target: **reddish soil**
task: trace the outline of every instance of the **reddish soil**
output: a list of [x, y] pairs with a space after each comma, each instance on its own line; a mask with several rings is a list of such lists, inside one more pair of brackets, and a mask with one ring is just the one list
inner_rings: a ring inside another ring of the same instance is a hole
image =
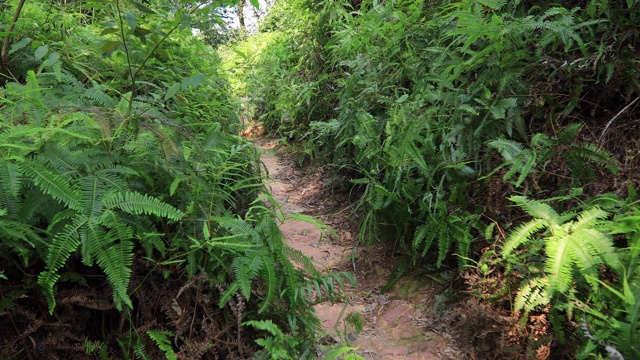
[[[346, 302], [334, 303], [321, 303], [315, 306], [316, 313], [321, 320], [328, 342], [342, 342], [358, 348], [357, 353], [367, 359], [453, 359], [476, 358], [467, 351], [462, 351], [456, 344], [456, 339], [446, 331], [448, 326], [437, 321], [451, 323], [449, 313], [444, 310], [440, 295], [447, 288], [425, 276], [418, 278], [409, 276], [401, 280], [387, 293], [381, 293], [380, 289], [387, 283], [393, 262], [382, 248], [360, 246], [354, 236], [348, 194], [333, 193], [326, 185], [326, 173], [320, 169], [307, 173], [296, 165], [294, 157], [277, 150], [277, 140], [257, 142], [263, 150], [262, 158], [271, 179], [268, 185], [274, 197], [281, 205], [285, 216], [295, 213], [310, 215], [333, 228], [339, 236], [321, 236], [321, 232], [314, 225], [307, 222], [289, 219], [282, 223], [281, 229], [290, 246], [301, 251], [314, 260], [317, 269], [321, 271], [351, 271], [356, 277], [359, 286], [345, 289]], [[364, 325], [359, 333], [344, 320], [351, 313], [361, 314], [364, 319]]]

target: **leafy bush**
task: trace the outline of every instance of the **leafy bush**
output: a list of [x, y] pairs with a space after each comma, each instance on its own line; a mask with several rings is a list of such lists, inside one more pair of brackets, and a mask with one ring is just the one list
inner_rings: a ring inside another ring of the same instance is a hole
[[[18, 39], [3, 56], [4, 87], [0, 91], [0, 257], [3, 264], [1, 314], [20, 326], [0, 328], [3, 344], [0, 356], [69, 357], [71, 353], [88, 352], [107, 359], [118, 353], [131, 358], [230, 356], [250, 356], [256, 347], [249, 345], [257, 335], [250, 333], [243, 339], [242, 322], [270, 320], [296, 342], [287, 349], [292, 357], [312, 350], [317, 321], [304, 290], [315, 284], [320, 299], [336, 297], [347, 274], [320, 275], [303, 254], [286, 246], [276, 222], [281, 218], [263, 184], [262, 165], [253, 146], [233, 133], [239, 126], [228, 83], [215, 66], [219, 60], [189, 32], [189, 13], [159, 4], [134, 3], [135, 8], [125, 9], [119, 2], [95, 4], [89, 14], [80, 4], [60, 5], [28, 3], [20, 13], [18, 31], [10, 32], [8, 39]], [[52, 324], [73, 330], [54, 334], [45, 329]], [[25, 345], [27, 336], [44, 345], [35, 349]], [[59, 33], [48, 31], [57, 26], [65, 30]], [[293, 266], [292, 260], [304, 267], [302, 271]]]
[[[550, 198], [545, 226], [571, 233], [566, 227], [584, 226], [604, 235], [592, 238], [590, 253], [551, 253], [547, 262], [538, 258], [545, 245], [579, 250], [572, 236], [558, 236], [546, 242], [533, 235], [521, 237], [524, 252], [536, 259], [534, 268], [543, 274], [545, 265], [563, 270], [565, 278], [552, 280], [548, 276], [532, 280], [531, 295], [545, 295], [538, 289], [547, 288], [547, 297], [532, 297], [556, 306], [559, 314], [568, 309], [567, 290], [594, 289], [599, 278], [594, 265], [615, 266], [595, 251], [599, 245], [618, 254], [604, 228], [606, 214], [586, 207], [581, 219], [550, 211], [579, 186], [587, 189], [580, 199], [585, 200], [614, 187], [597, 181], [619, 184], [635, 181], [632, 174], [638, 171], [633, 149], [638, 129], [625, 123], [616, 134], [625, 140], [605, 142], [612, 133], [611, 125], [623, 116], [633, 119], [638, 94], [637, 55], [638, 33], [632, 24], [640, 15], [637, 1], [541, 2], [480, 1], [432, 2], [408, 0], [389, 2], [328, 0], [317, 2], [290, 1], [279, 5], [309, 20], [301, 24], [279, 11], [262, 28], [261, 40], [271, 35], [278, 43], [246, 56], [246, 93], [251, 95], [256, 119], [263, 121], [266, 129], [287, 139], [311, 159], [324, 163], [350, 182], [346, 187], [359, 195], [356, 206], [360, 241], [387, 240], [416, 263], [424, 260], [450, 267], [451, 253], [456, 252], [459, 268], [480, 256], [480, 250], [495, 247], [493, 232], [500, 224], [517, 225], [521, 222], [505, 199], [517, 194], [523, 203], [539, 208], [535, 199]], [[618, 309], [629, 309], [628, 305], [617, 303]]]
[[[636, 256], [640, 251], [637, 240], [638, 210], [635, 198], [635, 190], [631, 187], [627, 201], [618, 200], [615, 196], [607, 195], [594, 200], [593, 204], [586, 205], [582, 211], [570, 210], [560, 214], [545, 202], [527, 199], [523, 197], [511, 197], [513, 201], [535, 218], [514, 230], [502, 248], [503, 255], [508, 261], [507, 274], [522, 277], [522, 282], [513, 307], [518, 311], [523, 310], [528, 313], [552, 304], [551, 321], [557, 326], [556, 333], [560, 341], [566, 341], [561, 327], [563, 315], [581, 321], [589, 343], [582, 351], [582, 356], [595, 352], [599, 345], [613, 358], [619, 352], [626, 358], [637, 358], [640, 350], [636, 340], [640, 333], [638, 299], [640, 288]], [[606, 220], [611, 214], [596, 205], [604, 205], [617, 215], [611, 220]], [[589, 315], [589, 321], [580, 319], [578, 312]], [[616, 247], [612, 235], [622, 236]], [[591, 323], [595, 323], [596, 331], [587, 330]], [[543, 229], [544, 237], [537, 235]]]

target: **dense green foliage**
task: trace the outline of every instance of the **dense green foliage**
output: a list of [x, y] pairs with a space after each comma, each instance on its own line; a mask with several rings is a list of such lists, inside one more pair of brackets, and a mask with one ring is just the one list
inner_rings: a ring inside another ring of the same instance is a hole
[[[349, 274], [320, 274], [303, 254], [287, 246], [277, 226], [282, 217], [264, 187], [262, 166], [254, 146], [236, 135], [239, 123], [226, 78], [217, 69], [219, 61], [214, 52], [191, 34], [190, 17], [202, 4], [116, 2], [29, 2], [13, 7], [4, 2], [0, 21], [7, 51], [1, 53], [0, 124], [0, 302], [2, 358], [69, 358], [83, 355], [102, 358], [204, 358], [249, 357], [256, 349], [251, 341], [259, 337], [249, 330], [267, 320], [272, 332], [297, 340], [293, 343], [273, 342], [268, 346], [291, 358], [312, 357], [316, 323], [307, 289], [314, 285], [318, 299], [332, 298]], [[52, 328], [70, 329], [54, 334]]]
[[[638, 63], [640, 6], [634, 1], [541, 2], [519, 1], [481, 1], [431, 2], [416, 0], [351, 2], [342, 0], [306, 1], [279, 2], [261, 25], [261, 32], [225, 56], [225, 62], [241, 70], [236, 90], [250, 98], [251, 115], [269, 131], [298, 148], [306, 159], [321, 162], [335, 170], [337, 183], [359, 195], [357, 209], [361, 241], [389, 240], [417, 263], [464, 267], [473, 259], [510, 276], [498, 293], [511, 297], [510, 288], [520, 288], [515, 310], [534, 311], [549, 315], [557, 341], [585, 342], [580, 355], [586, 357], [607, 353], [597, 341], [612, 343], [628, 358], [637, 358], [639, 272], [632, 257], [638, 252], [637, 234], [638, 210], [633, 184], [638, 185], [638, 131], [631, 120], [638, 115], [636, 103], [640, 95]], [[581, 322], [584, 313], [587, 323], [597, 328], [595, 340], [581, 335], [582, 329], [568, 330], [566, 319]], [[510, 208], [509, 196], [534, 220], [514, 229], [507, 240], [500, 229], [523, 223], [522, 213]], [[609, 208], [599, 204], [608, 198]], [[575, 331], [569, 340], [563, 333]]]

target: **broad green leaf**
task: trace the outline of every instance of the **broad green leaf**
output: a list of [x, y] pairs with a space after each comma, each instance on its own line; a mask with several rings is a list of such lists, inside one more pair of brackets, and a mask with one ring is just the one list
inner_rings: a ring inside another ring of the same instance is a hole
[[250, 0], [251, 4], [257, 9], [259, 9], [259, 0]]
[[171, 98], [180, 90], [181, 86], [181, 84], [179, 83], [175, 83], [168, 89], [164, 97], [164, 101], [166, 101]]
[[181, 182], [185, 180], [185, 179], [186, 178], [178, 177], [174, 179], [170, 186], [170, 196], [173, 196], [178, 187]]
[[152, 32], [151, 31], [144, 28], [140, 26], [141, 27], [137, 27], [135, 31], [133, 32], [134, 36], [138, 37], [143, 44], [146, 44], [147, 38], [146, 40], [146, 35], [150, 34]]
[[105, 54], [110, 52], [116, 49], [121, 43], [119, 41], [111, 40], [113, 41], [108, 41], [104, 43], [101, 47], [101, 51]]
[[209, 229], [209, 225], [207, 221], [203, 222], [203, 235], [205, 240], [209, 240], [211, 238], [211, 234]]
[[247, 60], [248, 58], [246, 54], [244, 52], [234, 49], [233, 51], [244, 59]]
[[128, 24], [134, 33], [137, 27], [138, 23], [136, 16], [132, 13], [131, 12], [125, 11], [125, 19]]
[[47, 46], [41, 45], [35, 51], [35, 59], [39, 61], [40, 60], [47, 54], [49, 50]]
[[135, 0], [131, 0], [131, 3], [139, 10], [145, 13], [150, 14], [155, 14], [155, 11], [154, 11], [145, 5]]
[[181, 19], [180, 24], [181, 29], [189, 28], [191, 25], [191, 16], [188, 14], [183, 14]]
[[23, 48], [31, 42], [31, 38], [26, 37], [24, 38], [23, 38], [19, 41], [13, 44], [12, 45], [8, 53], [10, 55], [15, 52]]
[[119, 30], [119, 28], [106, 28], [101, 31], [100, 35], [107, 35], [117, 33]]
[[205, 78], [205, 74], [201, 73], [195, 75], [190, 78], [189, 85], [193, 88], [197, 87], [199, 85], [203, 82]]
[[117, 24], [115, 22], [111, 21], [110, 21], [108, 22], [107, 22], [101, 25], [101, 28], [110, 28], [117, 27]]
[[51, 66], [57, 62], [60, 58], [60, 54], [57, 52], [52, 52], [47, 59], [43, 64], [45, 66]]

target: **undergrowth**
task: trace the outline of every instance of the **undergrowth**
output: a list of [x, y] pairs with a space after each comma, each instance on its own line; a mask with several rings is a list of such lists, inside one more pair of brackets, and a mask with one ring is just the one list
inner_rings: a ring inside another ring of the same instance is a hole
[[[259, 345], [278, 358], [313, 358], [317, 321], [311, 303], [336, 298], [345, 281], [354, 281], [348, 273], [320, 274], [305, 255], [287, 246], [277, 226], [283, 216], [263, 185], [263, 167], [253, 145], [236, 135], [240, 125], [228, 80], [216, 66], [220, 63], [214, 51], [191, 34], [190, 20], [198, 14], [203, 3], [127, 2], [55, 3], [35, 1], [13, 7], [3, 3], [2, 25], [4, 44], [1, 59], [0, 118], [0, 296], [0, 358], [121, 358], [150, 359], [247, 358], [259, 353]], [[277, 336], [267, 343], [257, 329]]]
[[[400, 262], [410, 257], [412, 266], [394, 266], [407, 272], [424, 264], [460, 269], [471, 284], [493, 284], [487, 288], [471, 290], [491, 305], [509, 315], [519, 314], [521, 321], [514, 328], [526, 329], [529, 321], [551, 322], [540, 337], [516, 329], [512, 338], [503, 337], [493, 348], [522, 353], [576, 354], [584, 358], [604, 356], [610, 344], [630, 359], [637, 357], [637, 274], [632, 256], [637, 250], [635, 231], [637, 204], [633, 199], [640, 180], [637, 175], [638, 129], [634, 122], [638, 115], [638, 33], [635, 25], [640, 15], [635, 1], [563, 1], [552, 3], [489, 1], [428, 2], [416, 0], [386, 1], [285, 1], [265, 19], [257, 36], [227, 48], [224, 59], [230, 68], [243, 68], [236, 80], [241, 95], [249, 97], [252, 119], [262, 124], [268, 132], [295, 146], [307, 160], [322, 164], [350, 182], [342, 185], [355, 194], [360, 241], [369, 244], [382, 240], [401, 255]], [[597, 204], [606, 200], [609, 208]]]

